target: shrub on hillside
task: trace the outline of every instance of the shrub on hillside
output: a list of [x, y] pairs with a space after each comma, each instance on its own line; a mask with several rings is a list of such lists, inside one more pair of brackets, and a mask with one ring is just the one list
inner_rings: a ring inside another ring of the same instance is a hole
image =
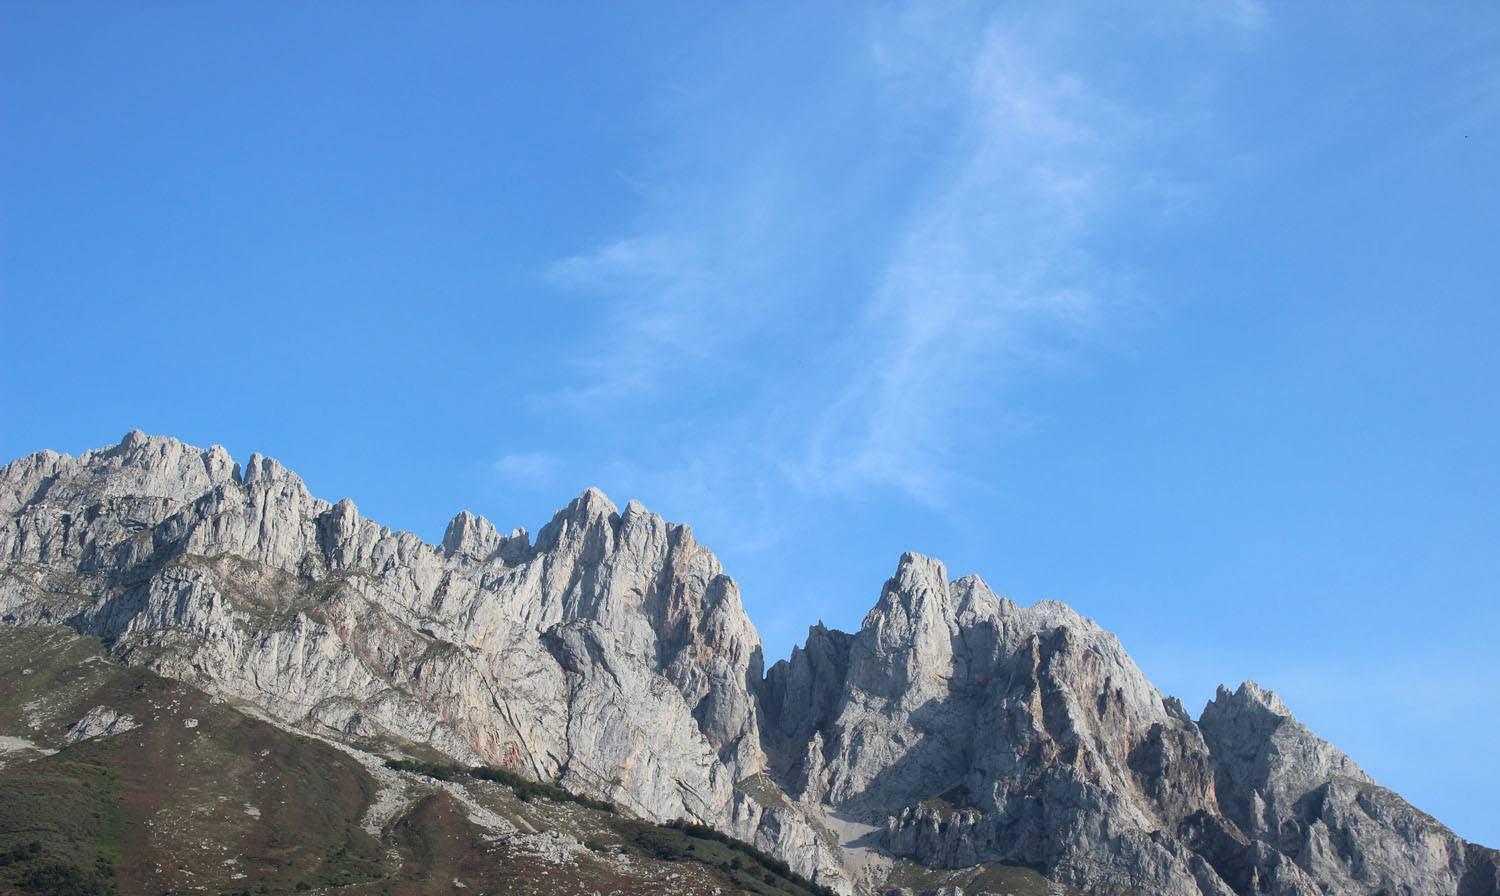
[[533, 781], [507, 769], [491, 766], [466, 767], [457, 765], [403, 759], [386, 761], [387, 767], [400, 771], [411, 772], [444, 781], [452, 781], [465, 776], [477, 779], [490, 781], [510, 787], [519, 799], [528, 802], [536, 798], [547, 799], [556, 802], [571, 802], [598, 811], [614, 813], [618, 810], [612, 803], [576, 794], [551, 783]]

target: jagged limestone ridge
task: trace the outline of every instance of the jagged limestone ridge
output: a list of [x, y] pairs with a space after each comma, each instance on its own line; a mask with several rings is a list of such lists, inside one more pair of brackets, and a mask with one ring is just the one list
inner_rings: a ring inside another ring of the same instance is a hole
[[1111, 635], [1058, 602], [1020, 608], [972, 576], [950, 581], [941, 562], [908, 553], [856, 634], [814, 626], [805, 645], [762, 676], [760, 643], [731, 580], [685, 526], [671, 524], [632, 501], [622, 512], [595, 488], [585, 491], [531, 539], [523, 529], [503, 536], [484, 518], [458, 513], [437, 547], [363, 519], [352, 501], [322, 502], [276, 461], [254, 454], [241, 469], [221, 447], [202, 450], [132, 431], [119, 445], [73, 458], [42, 451], [0, 469], [0, 612], [12, 623], [59, 621], [112, 640], [118, 653], [294, 721], [353, 737], [416, 740], [458, 757], [502, 764], [618, 803], [649, 818], [694, 817], [783, 855], [800, 872], [843, 888], [873, 889], [895, 855], [946, 868], [995, 861], [1032, 864], [1087, 892], [1201, 894], [1420, 892], [1494, 894], [1494, 854], [1466, 843], [1379, 787], [1252, 683], [1219, 695], [1196, 724], [1176, 701], [1158, 693]]

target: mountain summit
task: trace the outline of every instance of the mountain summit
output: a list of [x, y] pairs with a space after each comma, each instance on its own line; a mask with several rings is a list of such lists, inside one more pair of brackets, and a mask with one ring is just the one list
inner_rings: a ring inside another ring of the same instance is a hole
[[117, 445], [72, 457], [41, 451], [0, 468], [0, 615], [9, 626], [63, 625], [104, 639], [115, 656], [300, 730], [378, 755], [440, 754], [460, 763], [490, 765], [614, 804], [646, 821], [688, 819], [750, 842], [813, 881], [846, 893], [886, 893], [925, 869], [1034, 869], [1059, 888], [1094, 894], [1285, 896], [1500, 893], [1500, 854], [1464, 841], [1372, 780], [1353, 761], [1300, 724], [1276, 695], [1249, 682], [1218, 694], [1196, 721], [1145, 678], [1115, 637], [1058, 602], [1019, 608], [972, 575], [951, 581], [941, 561], [906, 553], [857, 633], [814, 626], [790, 659], [763, 670], [761, 642], [720, 562], [690, 531], [630, 502], [622, 511], [597, 489], [585, 490], [536, 534], [501, 530], [466, 511], [455, 516], [438, 546], [363, 518], [352, 501], [325, 502], [276, 461], [255, 454], [241, 467], [225, 451], [132, 432]]

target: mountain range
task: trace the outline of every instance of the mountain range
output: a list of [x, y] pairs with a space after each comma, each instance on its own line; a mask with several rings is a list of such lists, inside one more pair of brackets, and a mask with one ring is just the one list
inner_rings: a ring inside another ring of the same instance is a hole
[[[278, 461], [255, 454], [239, 464], [220, 446], [204, 449], [132, 431], [119, 444], [73, 457], [43, 450], [0, 468], [0, 617], [11, 630], [52, 633], [25, 650], [58, 650], [59, 627], [99, 641], [98, 661], [177, 687], [282, 737], [307, 739], [363, 777], [347, 813], [389, 850], [419, 801], [441, 795], [487, 846], [473, 857], [516, 850], [552, 869], [553, 892], [610, 891], [577, 870], [602, 848], [545, 821], [504, 821], [440, 769], [494, 769], [494, 775], [551, 788], [561, 812], [611, 811], [655, 837], [691, 829], [785, 864], [790, 879], [845, 894], [937, 891], [1188, 896], [1495, 896], [1500, 893], [1500, 852], [1469, 843], [1370, 778], [1354, 761], [1301, 724], [1274, 693], [1249, 682], [1219, 692], [1196, 717], [1152, 685], [1114, 636], [1060, 602], [1017, 606], [975, 576], [953, 578], [938, 559], [905, 553], [856, 633], [812, 626], [805, 643], [768, 669], [735, 582], [688, 528], [588, 488], [533, 535], [459, 512], [437, 546], [362, 517], [352, 500], [322, 501]], [[57, 749], [39, 747], [15, 705], [0, 716], [7, 759], [0, 778], [128, 734], [118, 719], [147, 712], [125, 694], [53, 723]], [[124, 889], [192, 888], [166, 871], [144, 869]], [[0, 831], [0, 851], [27, 848], [20, 828]], [[731, 875], [710, 885], [745, 892], [750, 885]]]

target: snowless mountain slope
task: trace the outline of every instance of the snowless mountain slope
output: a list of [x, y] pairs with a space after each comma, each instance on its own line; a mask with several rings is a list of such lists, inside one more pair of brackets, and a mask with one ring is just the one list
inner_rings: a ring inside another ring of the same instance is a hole
[[784, 859], [796, 873], [846, 893], [959, 880], [986, 888], [979, 869], [1034, 868], [1057, 885], [1097, 894], [1494, 894], [1500, 891], [1495, 852], [1465, 842], [1372, 781], [1350, 760], [1299, 724], [1274, 695], [1249, 683], [1215, 698], [1198, 721], [1152, 686], [1113, 636], [1058, 602], [1019, 608], [973, 576], [951, 580], [940, 561], [907, 553], [857, 633], [815, 628], [791, 658], [763, 672], [760, 640], [720, 562], [681, 525], [587, 489], [532, 538], [460, 512], [438, 546], [362, 518], [352, 501], [323, 502], [277, 462], [255, 454], [241, 466], [225, 452], [132, 432], [119, 444], [74, 458], [42, 451], [0, 469], [0, 616], [12, 626], [61, 625], [105, 639], [115, 656], [345, 745], [414, 745], [461, 763], [491, 765], [614, 803], [643, 820], [689, 819], [734, 835]]

